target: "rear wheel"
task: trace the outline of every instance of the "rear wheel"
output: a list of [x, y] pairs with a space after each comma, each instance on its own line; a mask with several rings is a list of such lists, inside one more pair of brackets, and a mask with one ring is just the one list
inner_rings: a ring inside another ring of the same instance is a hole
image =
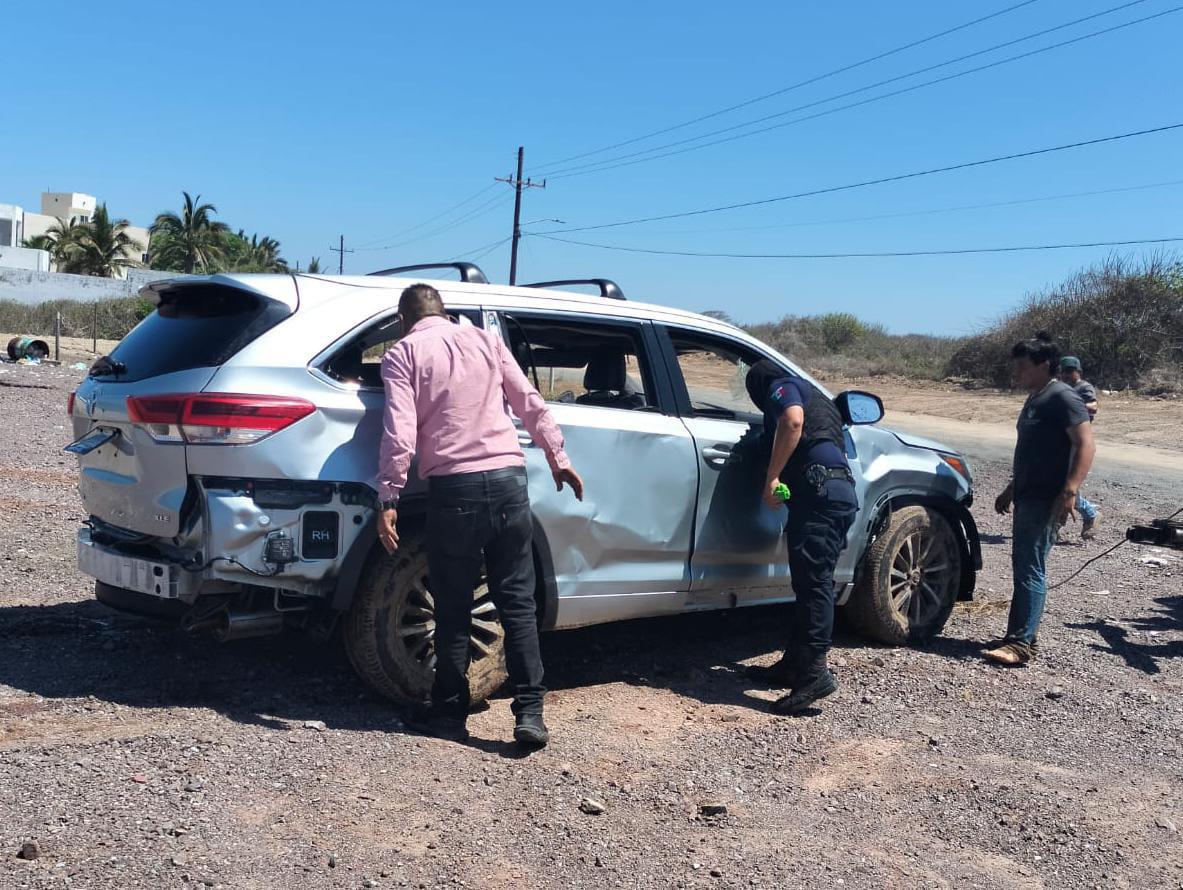
[[[343, 627], [345, 645], [351, 663], [363, 680], [378, 693], [398, 702], [419, 703], [428, 699], [435, 671], [434, 621], [434, 598], [429, 584], [426, 553], [421, 539], [406, 536], [393, 556], [376, 547], [364, 570]], [[471, 701], [475, 703], [490, 697], [506, 680], [503, 645], [504, 633], [483, 577], [473, 593], [469, 680]]]
[[962, 552], [959, 540], [949, 520], [937, 510], [923, 506], [909, 506], [893, 512], [887, 527], [867, 553], [859, 582], [846, 608], [847, 616], [860, 632], [876, 640], [893, 645], [922, 642], [939, 633], [946, 623], [958, 594], [962, 567]]

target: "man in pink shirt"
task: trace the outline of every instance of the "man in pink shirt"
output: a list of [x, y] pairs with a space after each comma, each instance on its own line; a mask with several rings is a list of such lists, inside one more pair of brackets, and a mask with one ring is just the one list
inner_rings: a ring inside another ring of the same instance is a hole
[[470, 704], [467, 678], [473, 593], [483, 564], [505, 634], [506, 665], [514, 695], [515, 739], [525, 745], [542, 746], [550, 739], [543, 718], [543, 674], [537, 630], [531, 515], [524, 458], [508, 408], [512, 410], [547, 456], [558, 491], [567, 483], [582, 501], [583, 484], [564, 451], [562, 434], [538, 392], [532, 387], [501, 339], [474, 326], [453, 324], [446, 315], [439, 293], [427, 284], [415, 284], [403, 291], [398, 305], [405, 335], [383, 358], [381, 371], [387, 397], [378, 476], [383, 509], [377, 527], [381, 543], [391, 554], [398, 548], [397, 507], [413, 455], [418, 457], [418, 472], [429, 484], [426, 549], [435, 610], [434, 644], [437, 662], [430, 707], [414, 711], [406, 721], [411, 728], [429, 735], [460, 741], [467, 739], [466, 720]]

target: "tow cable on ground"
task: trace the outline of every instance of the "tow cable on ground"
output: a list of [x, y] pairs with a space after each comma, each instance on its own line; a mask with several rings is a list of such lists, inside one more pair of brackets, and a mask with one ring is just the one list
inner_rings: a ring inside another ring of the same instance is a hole
[[1124, 538], [1101, 553], [1084, 562], [1076, 571], [1047, 588], [1053, 590], [1067, 583], [1079, 575], [1091, 564], [1107, 556], [1126, 544], [1130, 542], [1179, 550], [1183, 550], [1183, 522], [1174, 520], [1183, 512], [1183, 507], [1165, 519], [1157, 519], [1146, 525], [1137, 525], [1129, 527]]

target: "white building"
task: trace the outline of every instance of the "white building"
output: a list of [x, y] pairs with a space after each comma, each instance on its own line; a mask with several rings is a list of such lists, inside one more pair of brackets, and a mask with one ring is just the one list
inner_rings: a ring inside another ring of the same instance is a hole
[[[91, 220], [98, 203], [94, 196], [81, 193], [59, 193], [47, 192], [41, 194], [41, 213], [26, 212], [18, 205], [0, 204], [0, 267], [42, 270], [52, 267], [47, 253], [22, 247], [26, 240], [46, 234], [55, 223], [62, 221], [68, 224], [86, 223]], [[140, 246], [139, 254], [133, 258], [146, 264], [148, 260], [149, 234], [147, 228], [129, 225], [125, 232]], [[44, 266], [41, 259], [31, 256], [38, 253], [45, 254]]]

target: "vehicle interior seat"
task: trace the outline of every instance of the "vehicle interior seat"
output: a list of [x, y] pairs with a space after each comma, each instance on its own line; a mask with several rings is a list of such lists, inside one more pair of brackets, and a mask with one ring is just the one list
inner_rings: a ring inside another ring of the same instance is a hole
[[577, 404], [624, 409], [640, 409], [646, 407], [645, 396], [628, 380], [626, 357], [623, 351], [603, 350], [592, 354], [585, 370], [584, 388], [588, 391], [574, 400]]
[[332, 369], [338, 378], [345, 382], [354, 383], [369, 382], [363, 380], [363, 361], [364, 353], [361, 345], [350, 345], [344, 349], [334, 358]]

